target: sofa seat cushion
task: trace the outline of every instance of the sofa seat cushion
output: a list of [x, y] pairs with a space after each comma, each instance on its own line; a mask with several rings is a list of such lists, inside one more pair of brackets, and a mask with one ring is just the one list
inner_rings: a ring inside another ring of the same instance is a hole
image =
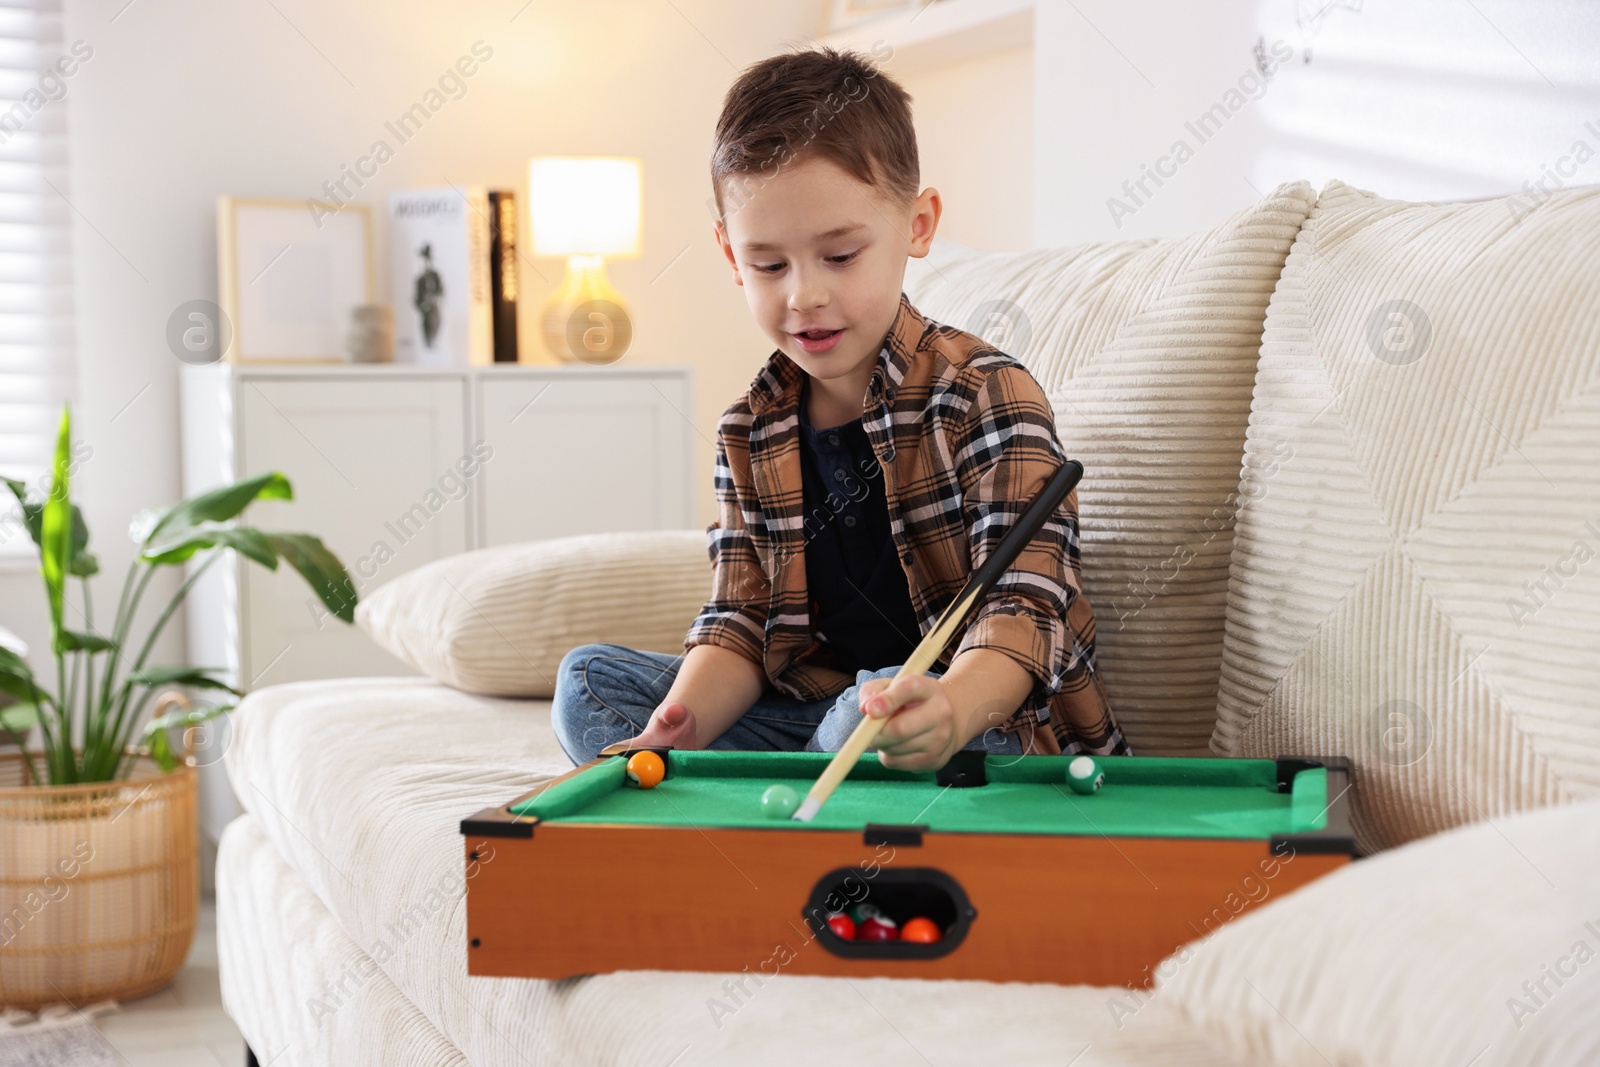
[[1361, 848], [1381, 848], [1484, 817], [1600, 793], [1600, 654], [1600, 200], [1600, 185], [1556, 191], [1530, 212], [1521, 197], [1450, 203], [1395, 202], [1332, 181], [1296, 241], [1269, 309], [1250, 418], [1233, 559], [1215, 751], [1222, 755], [1340, 754], [1356, 763], [1354, 814]]
[[217, 947], [223, 1007], [262, 1064], [326, 1067], [365, 1063], [396, 1067], [470, 1067], [469, 1061], [434, 1027], [341, 926], [307, 884], [283, 860], [248, 813], [233, 820], [223, 831], [217, 850]]
[[1267, 304], [1290, 247], [1315, 198], [1309, 183], [1287, 183], [1215, 226], [1167, 240], [1142, 239], [1018, 253], [983, 253], [938, 239], [930, 256], [908, 263], [906, 293], [926, 315], [984, 337], [1026, 365], [1048, 393], [1064, 449], [1086, 467], [1077, 491], [1084, 594], [1097, 612], [1096, 661], [1120, 724], [1139, 755], [1205, 755], [1215, 719], [1234, 517], [1256, 362]]
[[[225, 766], [254, 828], [306, 892], [281, 900], [294, 913], [270, 919], [253, 914], [279, 905], [280, 894], [246, 894], [226, 882], [251, 864], [219, 863], [219, 896], [247, 903], [223, 910], [219, 941], [243, 946], [240, 938], [303, 935], [332, 946], [339, 974], [327, 974], [286, 946], [282, 949], [300, 1011], [328, 993], [319, 983], [342, 975], [355, 1000], [369, 999], [361, 975], [392, 983], [438, 1032], [478, 1066], [539, 1064], [748, 1063], [768, 1061], [780, 1049], [783, 1063], [911, 1065], [984, 1062], [1096, 1065], [1212, 1065], [1249, 1063], [1226, 1056], [1163, 1005], [1128, 1011], [1125, 990], [1036, 984], [776, 976], [736, 1003], [725, 974], [632, 972], [556, 981], [467, 978], [463, 846], [457, 824], [463, 816], [505, 801], [569, 767], [550, 734], [547, 703], [475, 696], [416, 678], [288, 683], [254, 692], [237, 709]], [[240, 961], [272, 953], [270, 946], [231, 954]], [[224, 974], [225, 988], [247, 989], [246, 977]], [[649, 892], [648, 880], [619, 866], [618, 878], [638, 878], [640, 892]], [[250, 835], [229, 833], [228, 847], [249, 845]], [[292, 881], [263, 859], [275, 885]], [[390, 1003], [394, 1025], [406, 1025], [406, 1011]]]

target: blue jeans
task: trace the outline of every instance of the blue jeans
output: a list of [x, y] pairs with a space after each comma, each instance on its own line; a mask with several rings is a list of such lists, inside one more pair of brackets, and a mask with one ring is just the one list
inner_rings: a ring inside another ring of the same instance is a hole
[[[587, 761], [609, 745], [638, 736], [671, 687], [684, 657], [634, 649], [606, 642], [578, 646], [565, 654], [558, 669], [551, 718], [558, 742], [576, 765]], [[855, 683], [835, 697], [814, 701], [799, 700], [769, 686], [746, 713], [706, 747], [715, 750], [838, 752], [861, 718], [858, 687], [871, 678], [891, 677], [899, 671], [898, 664], [874, 671], [858, 670]], [[1019, 736], [992, 728], [965, 746], [965, 750], [1004, 754], [1021, 754]]]

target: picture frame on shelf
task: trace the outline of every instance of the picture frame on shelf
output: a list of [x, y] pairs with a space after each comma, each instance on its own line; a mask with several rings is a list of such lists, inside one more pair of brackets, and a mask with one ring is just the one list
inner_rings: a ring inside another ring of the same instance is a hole
[[222, 359], [231, 363], [301, 363], [350, 362], [347, 341], [354, 308], [377, 303], [371, 210], [367, 205], [350, 203], [340, 205], [303, 200], [222, 196], [217, 199], [219, 303], [230, 324], [232, 340]]
[[889, 15], [909, 13], [939, 0], [830, 0], [827, 12], [827, 31], [831, 33], [851, 28]]

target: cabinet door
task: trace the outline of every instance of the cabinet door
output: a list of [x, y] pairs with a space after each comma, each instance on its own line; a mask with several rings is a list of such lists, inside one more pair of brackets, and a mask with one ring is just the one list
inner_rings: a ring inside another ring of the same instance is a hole
[[480, 394], [476, 434], [493, 448], [492, 459], [483, 465], [482, 519], [485, 546], [596, 532], [684, 528], [693, 524], [690, 472], [693, 425], [688, 375], [677, 373], [628, 375], [563, 371], [525, 376], [482, 376], [477, 383]]
[[[315, 534], [343, 561], [360, 596], [420, 565], [472, 548], [471, 497], [481, 488], [460, 474], [459, 461], [468, 456], [464, 379], [457, 377], [360, 379], [244, 378], [237, 387], [242, 441], [238, 456], [241, 478], [276, 470], [285, 473], [295, 491], [293, 502], [262, 501], [246, 513], [254, 526]], [[290, 680], [372, 675], [412, 675], [416, 672], [377, 647], [361, 630], [330, 615], [301, 576], [284, 562], [275, 572], [244, 562], [241, 601], [244, 682], [249, 689]]]

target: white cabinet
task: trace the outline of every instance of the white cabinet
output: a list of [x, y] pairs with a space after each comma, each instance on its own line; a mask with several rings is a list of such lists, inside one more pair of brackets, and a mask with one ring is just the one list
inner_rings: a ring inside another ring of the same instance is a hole
[[[678, 366], [614, 367], [495, 366], [454, 369], [402, 367], [212, 365], [182, 368], [184, 495], [274, 470], [283, 471], [295, 491], [293, 502], [257, 501], [244, 515], [253, 526], [314, 533], [344, 562], [360, 595], [427, 562], [475, 548], [591, 532], [692, 527], [694, 522], [692, 370]], [[186, 604], [191, 663], [228, 668], [244, 690], [303, 679], [415, 673], [350, 626], [330, 617], [306, 584], [286, 563], [273, 572], [236, 558], [217, 562], [194, 586]]]
[[475, 437], [492, 445], [494, 458], [483, 465], [477, 513], [485, 545], [583, 533], [692, 527], [692, 384], [688, 373], [670, 376], [658, 374], [533, 376], [507, 369], [488, 368], [474, 376]]
[[[470, 511], [463, 499], [450, 500], [438, 492], [438, 484], [466, 448], [465, 383], [458, 379], [389, 380], [380, 384], [348, 379], [319, 381], [301, 379], [245, 380], [238, 391], [237, 469], [241, 478], [276, 469], [285, 473], [294, 489], [294, 501], [259, 501], [248, 513], [252, 525], [314, 533], [344, 562], [360, 594], [425, 562], [473, 548]], [[328, 616], [320, 599], [291, 567], [281, 564], [275, 572], [248, 563], [239, 566], [246, 689], [294, 678], [323, 678], [362, 673], [390, 674], [404, 668], [357, 629]]]

